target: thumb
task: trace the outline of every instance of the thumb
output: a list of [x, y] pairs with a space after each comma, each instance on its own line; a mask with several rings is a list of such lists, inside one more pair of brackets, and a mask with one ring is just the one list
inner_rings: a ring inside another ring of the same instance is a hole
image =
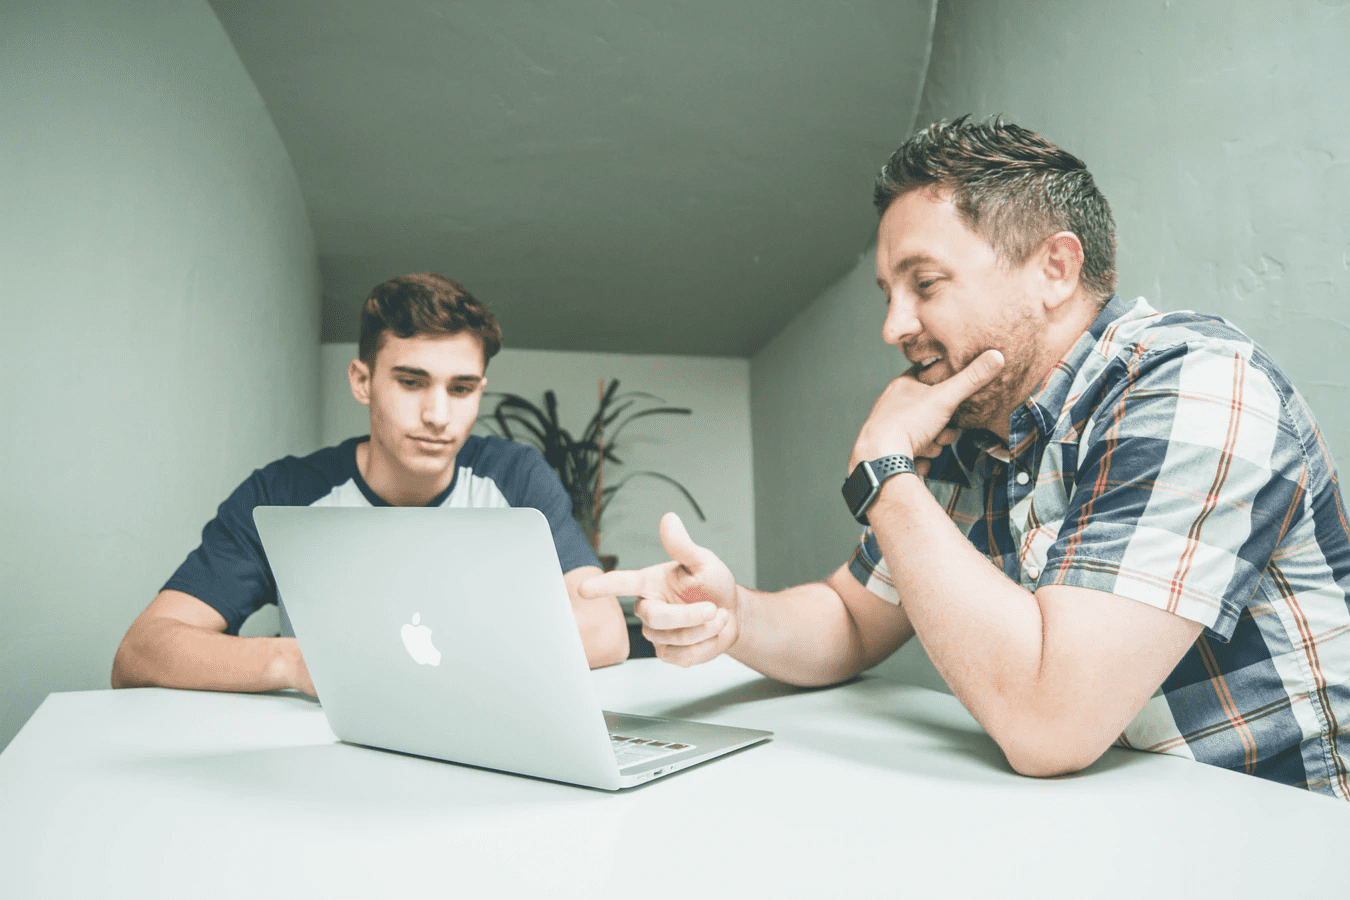
[[661, 519], [659, 525], [659, 536], [663, 547], [673, 560], [688, 570], [693, 571], [703, 563], [708, 552], [693, 541], [679, 516], [672, 512], [668, 512]]
[[964, 369], [955, 376], [940, 384], [938, 388], [945, 393], [952, 409], [982, 388], [992, 382], [1005, 365], [1005, 360], [1001, 352], [995, 349], [990, 349], [983, 352]]

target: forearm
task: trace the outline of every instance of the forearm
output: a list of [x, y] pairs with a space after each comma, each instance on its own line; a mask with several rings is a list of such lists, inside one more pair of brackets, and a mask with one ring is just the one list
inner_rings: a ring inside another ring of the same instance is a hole
[[579, 592], [580, 585], [590, 578], [601, 574], [599, 567], [585, 566], [566, 573], [564, 577], [589, 666], [593, 669], [618, 664], [627, 659], [630, 648], [626, 621], [617, 597], [611, 596], [584, 599]]
[[1062, 724], [1055, 698], [1044, 689], [1042, 664], [1046, 627], [1037, 598], [1001, 572], [960, 533], [917, 476], [891, 478], [868, 514], [903, 606], [935, 667], [963, 704], [1006, 751], [1036, 734], [1055, 741], [1054, 731]]
[[597, 608], [594, 603], [575, 609], [578, 624], [589, 667], [594, 669], [617, 664], [626, 660], [630, 650], [627, 626], [621, 609], [615, 597], [612, 608]]
[[156, 619], [136, 623], [126, 636], [117, 652], [112, 669], [112, 687], [117, 688], [155, 686], [202, 690], [233, 691], [263, 691], [293, 688], [313, 693], [297, 644], [293, 638], [243, 638], [168, 619]]
[[826, 582], [815, 582], [772, 593], [765, 593], [738, 586], [738, 638], [729, 651], [732, 657], [770, 678], [798, 686], [821, 686], [845, 681], [884, 658], [865, 646], [855, 622], [837, 592]]
[[959, 699], [997, 742], [1016, 771], [1031, 775], [1050, 775], [1076, 771], [1096, 760], [1130, 723], [1200, 635], [1202, 625], [1140, 600], [1067, 583], [1042, 585], [1033, 594], [996, 569], [947, 518], [919, 479], [904, 475], [888, 481], [881, 500], [869, 514], [904, 608], [939, 672]]

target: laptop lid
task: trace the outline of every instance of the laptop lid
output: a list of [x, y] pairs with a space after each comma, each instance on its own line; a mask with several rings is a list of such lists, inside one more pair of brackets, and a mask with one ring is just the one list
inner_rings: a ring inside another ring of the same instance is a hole
[[[629, 786], [769, 737], [769, 732], [696, 723], [700, 734], [684, 751], [670, 752], [650, 766], [619, 766], [596, 695], [546, 518], [532, 508], [484, 508], [259, 507], [253, 513], [277, 584], [332, 730], [343, 741], [610, 790]], [[624, 731], [641, 730], [638, 741], [681, 745], [680, 732], [670, 733], [670, 720], [628, 719]]]

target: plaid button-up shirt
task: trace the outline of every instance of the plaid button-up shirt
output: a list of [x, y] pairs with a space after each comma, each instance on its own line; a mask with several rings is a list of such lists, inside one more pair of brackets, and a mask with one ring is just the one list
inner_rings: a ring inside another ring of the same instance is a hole
[[[1160, 314], [1141, 299], [1131, 304], [1114, 297], [1083, 336], [1011, 418], [1007, 449], [987, 432], [966, 432], [933, 463], [926, 486], [973, 544], [1026, 590], [1059, 583], [1109, 592], [1169, 611], [1206, 626], [1200, 637], [1117, 741], [1121, 746], [1177, 755], [1350, 800], [1350, 756], [1340, 741], [1350, 723], [1350, 531], [1333, 461], [1306, 404], [1276, 364], [1241, 331], [1220, 318], [1185, 312]], [[896, 589], [869, 528], [849, 565], [855, 578], [877, 596], [898, 604]]]

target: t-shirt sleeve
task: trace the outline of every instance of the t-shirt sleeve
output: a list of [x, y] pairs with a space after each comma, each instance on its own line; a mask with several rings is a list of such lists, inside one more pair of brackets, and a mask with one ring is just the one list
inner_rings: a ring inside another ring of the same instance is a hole
[[544, 514], [550, 526], [561, 568], [564, 573], [583, 566], [600, 566], [598, 559], [573, 515], [571, 499], [556, 474], [537, 450], [531, 447], [524, 447], [515, 463], [519, 468], [512, 480], [520, 486], [518, 496], [508, 497], [512, 505], [533, 507]]
[[1069, 584], [1126, 596], [1202, 624], [1226, 641], [1260, 580], [1287, 527], [1289, 511], [1302, 497], [1303, 460], [1297, 435], [1290, 434], [1281, 396], [1269, 376], [1233, 346], [1183, 344], [1144, 354], [1114, 381], [1078, 441], [1076, 474], [1066, 517], [1048, 553], [1039, 584]]
[[256, 471], [219, 506], [217, 514], [203, 529], [201, 544], [193, 550], [163, 587], [184, 592], [201, 600], [219, 612], [225, 620], [227, 633], [236, 634], [249, 615], [267, 603], [275, 603], [277, 594], [275, 582], [265, 557], [253, 519], [254, 508], [267, 502], [264, 473]]

